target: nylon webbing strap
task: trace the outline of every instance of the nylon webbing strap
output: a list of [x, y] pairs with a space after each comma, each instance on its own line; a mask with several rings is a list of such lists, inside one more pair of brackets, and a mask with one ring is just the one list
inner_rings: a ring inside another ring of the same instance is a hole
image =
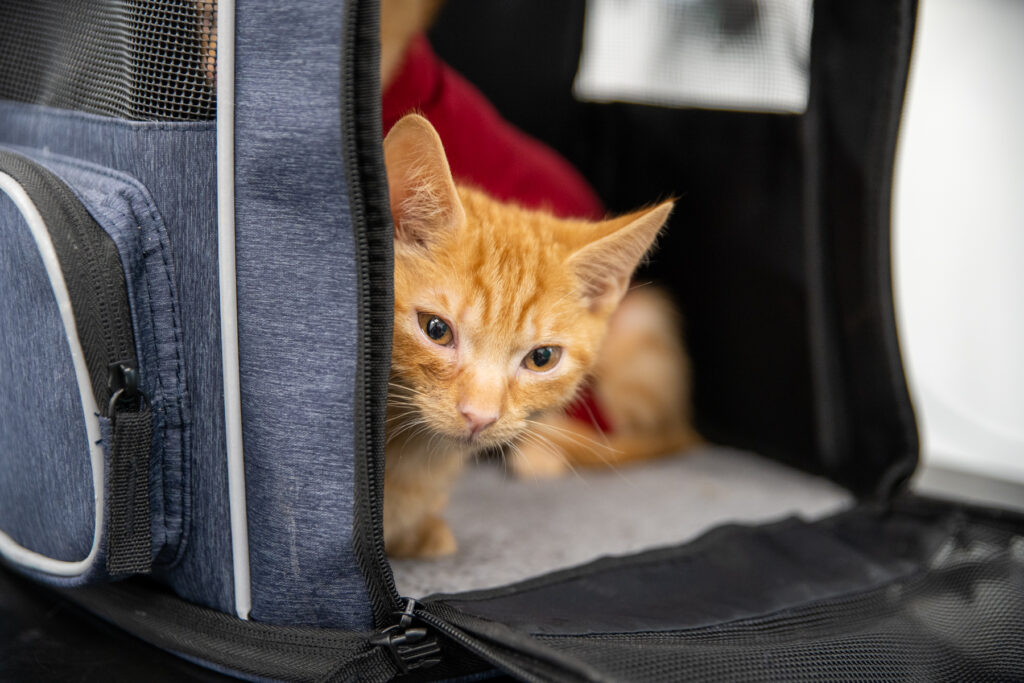
[[152, 432], [151, 409], [145, 404], [139, 411], [120, 412], [113, 416], [110, 460], [107, 544], [107, 571], [112, 576], [149, 573], [151, 566], [151, 544], [149, 482], [149, 456]]

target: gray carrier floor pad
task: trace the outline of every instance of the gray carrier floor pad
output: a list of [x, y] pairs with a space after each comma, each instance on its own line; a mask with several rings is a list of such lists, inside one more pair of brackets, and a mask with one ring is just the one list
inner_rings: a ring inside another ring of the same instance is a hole
[[854, 502], [847, 491], [826, 480], [808, 475], [756, 455], [708, 445], [682, 455], [611, 470], [584, 470], [557, 480], [523, 481], [506, 474], [499, 463], [487, 462], [470, 466], [458, 482], [445, 515], [460, 546], [455, 555], [435, 560], [392, 560], [392, 567], [400, 595], [420, 598], [436, 592], [454, 592], [502, 585], [610, 555], [618, 555], [685, 542], [714, 527], [729, 522], [768, 522], [796, 514], [812, 520], [838, 511]]

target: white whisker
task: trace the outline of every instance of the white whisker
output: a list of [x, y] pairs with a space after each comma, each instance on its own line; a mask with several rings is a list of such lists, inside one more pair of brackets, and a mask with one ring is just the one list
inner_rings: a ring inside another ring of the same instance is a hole
[[[591, 445], [613, 453], [621, 453], [623, 452], [611, 446], [606, 436], [602, 433], [605, 442], [602, 443], [571, 430], [553, 424], [527, 419], [526, 422], [535, 426], [554, 430], [559, 433], [564, 435], [575, 443], [582, 445]], [[599, 455], [596, 451], [592, 451], [595, 455]]]
[[[526, 420], [529, 424], [555, 430], [565, 438], [568, 438], [580, 446], [595, 446], [608, 452], [621, 454], [623, 452], [607, 444], [602, 444], [580, 434], [559, 426], [534, 420]], [[596, 449], [590, 447], [590, 452], [601, 460], [607, 468], [613, 471], [631, 486], [635, 485], [609, 457]], [[548, 439], [538, 432], [531, 432], [536, 436]]]

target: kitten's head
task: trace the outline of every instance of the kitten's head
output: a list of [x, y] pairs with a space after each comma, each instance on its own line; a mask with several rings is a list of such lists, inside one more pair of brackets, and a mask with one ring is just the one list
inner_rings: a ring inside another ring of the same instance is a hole
[[424, 118], [410, 114], [397, 123], [383, 142], [395, 228], [394, 319], [391, 407], [410, 414], [432, 434], [480, 447], [502, 445], [521, 433], [535, 414], [569, 403], [597, 357], [609, 319], [627, 289], [632, 272], [651, 245], [673, 206], [670, 202], [621, 217], [598, 222], [559, 219], [545, 213], [498, 202], [474, 189], [455, 186], [438, 134]]

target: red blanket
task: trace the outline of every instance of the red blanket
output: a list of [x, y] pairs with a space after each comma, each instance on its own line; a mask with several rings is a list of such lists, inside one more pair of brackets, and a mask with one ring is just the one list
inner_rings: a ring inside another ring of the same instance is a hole
[[556, 152], [508, 123], [476, 88], [436, 56], [424, 36], [420, 35], [412, 40], [401, 67], [383, 95], [383, 124], [385, 134], [405, 114], [415, 111], [420, 113], [432, 123], [442, 139], [452, 172], [457, 180], [471, 184], [504, 201], [512, 201], [529, 208], [544, 208], [561, 217], [601, 218], [604, 214], [601, 202], [580, 174]]

